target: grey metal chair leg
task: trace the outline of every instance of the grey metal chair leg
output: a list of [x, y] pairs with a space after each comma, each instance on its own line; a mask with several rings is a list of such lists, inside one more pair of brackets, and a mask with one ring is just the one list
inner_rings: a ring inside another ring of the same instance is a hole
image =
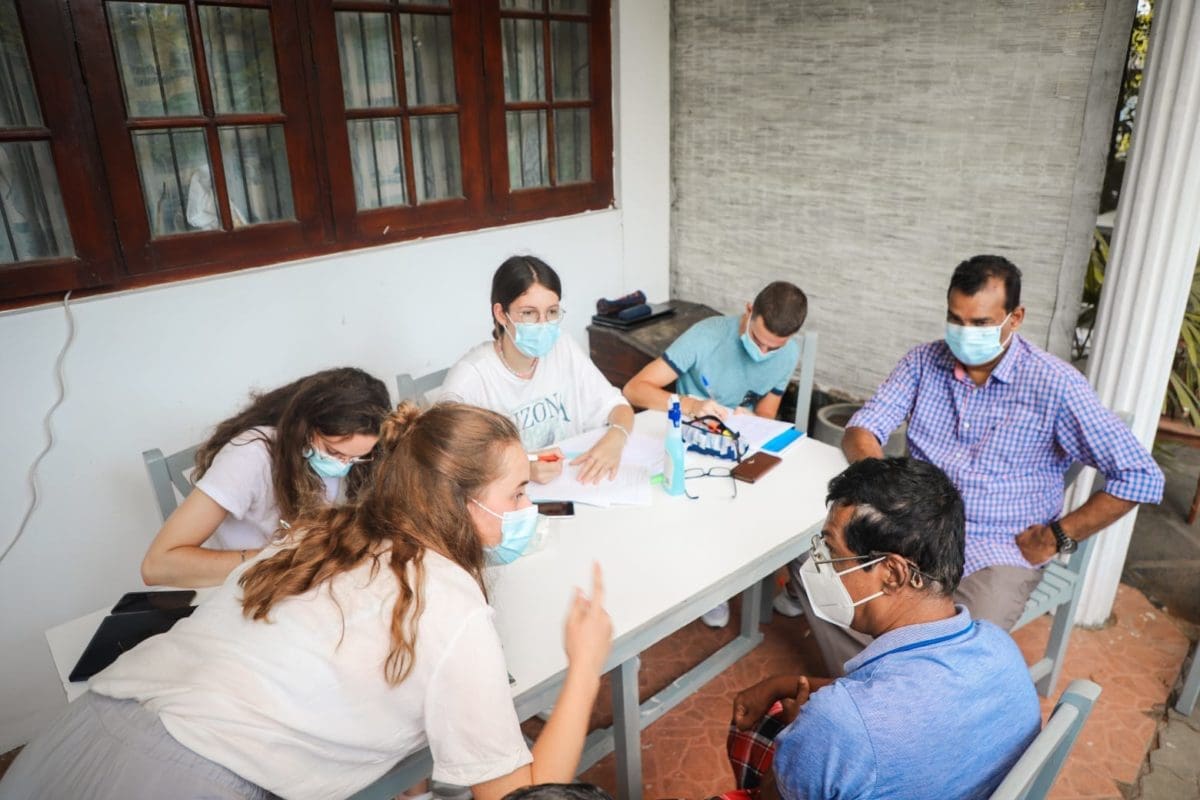
[[1200, 691], [1200, 643], [1192, 655], [1192, 662], [1187, 674], [1182, 690], [1175, 706], [1176, 711], [1185, 716], [1190, 716], [1195, 708]]
[[642, 800], [642, 770], [640, 740], [641, 721], [638, 688], [638, 673], [641, 660], [636, 656], [618, 665], [612, 672], [613, 712], [613, 731], [615, 748], [618, 797], [622, 800]]

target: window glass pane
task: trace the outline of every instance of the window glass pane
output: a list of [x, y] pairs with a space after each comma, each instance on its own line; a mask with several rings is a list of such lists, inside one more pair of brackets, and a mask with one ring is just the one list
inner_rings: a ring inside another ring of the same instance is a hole
[[218, 113], [278, 112], [280, 108], [269, 10], [210, 6], [201, 6], [199, 10], [214, 109]]
[[410, 117], [415, 183], [418, 203], [462, 196], [461, 183], [461, 163], [456, 114]]
[[406, 101], [408, 106], [454, 104], [457, 100], [455, 81], [450, 17], [444, 15], [422, 14], [402, 14], [400, 18], [406, 88]]
[[551, 25], [552, 57], [554, 96], [557, 100], [589, 98], [589, 48], [588, 25], [584, 23], [552, 21]]
[[160, 236], [197, 230], [216, 230], [221, 226], [204, 131], [199, 128], [179, 128], [179, 129], [133, 132], [133, 140], [152, 236]]
[[0, 62], [0, 127], [38, 127], [43, 125], [20, 23], [13, 0], [0, 0], [0, 46], [4, 55]]
[[555, 133], [556, 177], [558, 184], [589, 181], [591, 177], [590, 168], [590, 113], [588, 109], [564, 109], [555, 112]]
[[344, 99], [347, 108], [387, 107], [398, 105], [395, 77], [390, 19], [387, 13], [337, 12], [336, 21]]
[[549, 185], [546, 121], [546, 112], [541, 110], [506, 112], [508, 163], [511, 189], [517, 189]]
[[550, 0], [550, 11], [556, 13], [573, 13], [586, 14], [588, 11], [588, 0]]
[[294, 219], [291, 184], [283, 129], [282, 125], [222, 126], [218, 132], [232, 221], [235, 228], [266, 222]]
[[359, 210], [408, 204], [399, 118], [369, 120], [349, 120], [348, 125], [349, 140], [357, 206]]
[[0, 222], [3, 226], [3, 235], [0, 239], [0, 264], [35, 259], [73, 256], [74, 250], [49, 143], [39, 142], [13, 142], [0, 144]]
[[132, 117], [198, 115], [200, 108], [184, 6], [153, 3], [114, 2], [107, 5], [110, 26], [125, 95], [128, 115]]
[[501, 23], [503, 46], [503, 72], [506, 101], [513, 102], [519, 101], [544, 100], [544, 68], [542, 26], [541, 21], [518, 19], [503, 19]]
[[544, 10], [545, 5], [544, 0], [501, 0], [500, 4], [500, 8], [504, 9], [525, 10], [530, 10], [539, 11]]

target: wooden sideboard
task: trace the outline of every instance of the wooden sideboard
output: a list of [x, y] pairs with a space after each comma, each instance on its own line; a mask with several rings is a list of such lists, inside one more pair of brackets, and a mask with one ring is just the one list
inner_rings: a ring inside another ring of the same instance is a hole
[[672, 303], [676, 313], [649, 321], [626, 330], [622, 330], [594, 324], [588, 325], [589, 349], [591, 359], [610, 382], [620, 388], [647, 364], [662, 355], [670, 344], [695, 323], [719, 313], [708, 306], [675, 299]]

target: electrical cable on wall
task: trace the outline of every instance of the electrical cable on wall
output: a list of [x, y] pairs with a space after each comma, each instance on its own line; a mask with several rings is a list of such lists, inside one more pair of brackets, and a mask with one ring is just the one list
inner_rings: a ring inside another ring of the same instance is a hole
[[43, 420], [43, 426], [47, 440], [45, 446], [33, 461], [28, 473], [28, 479], [32, 492], [31, 501], [13, 538], [0, 554], [1, 563], [21, 537], [32, 515], [40, 503], [40, 494], [37, 479], [37, 471], [43, 459], [53, 447], [55, 439], [51, 423], [53, 415], [64, 401], [66, 388], [64, 366], [65, 356], [74, 338], [75, 330], [73, 318], [69, 305], [70, 291], [63, 296], [63, 304], [67, 325], [67, 337], [56, 359], [55, 372], [58, 390], [57, 399], [47, 412]]

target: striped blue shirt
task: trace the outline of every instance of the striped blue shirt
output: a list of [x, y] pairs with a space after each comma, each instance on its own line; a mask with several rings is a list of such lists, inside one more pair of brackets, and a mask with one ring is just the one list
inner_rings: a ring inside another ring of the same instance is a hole
[[991, 623], [973, 621], [965, 607], [958, 606], [956, 615], [944, 620], [898, 628], [874, 639], [863, 651], [846, 663], [846, 676], [812, 694], [795, 721], [776, 737], [773, 767], [781, 797], [787, 800], [825, 798], [887, 800], [927, 800], [931, 798], [985, 798], [994, 790], [1041, 728], [1039, 703], [1022, 655], [1009, 636]]
[[922, 344], [908, 352], [866, 405], [847, 424], [867, 429], [882, 442], [907, 417], [909, 454], [939, 466], [961, 491], [966, 509], [965, 575], [993, 565], [1030, 566], [1016, 545], [1015, 536], [1031, 525], [1047, 523], [1061, 516], [1066, 470], [1075, 460], [1096, 468], [1106, 479], [1105, 491], [1118, 498], [1140, 503], [1159, 503], [1163, 490], [1163, 474], [1151, 456], [1118, 417], [1104, 407], [1082, 374], [1068, 364], [1014, 334], [1012, 343], [983, 386], [976, 386], [954, 358], [943, 340]]

